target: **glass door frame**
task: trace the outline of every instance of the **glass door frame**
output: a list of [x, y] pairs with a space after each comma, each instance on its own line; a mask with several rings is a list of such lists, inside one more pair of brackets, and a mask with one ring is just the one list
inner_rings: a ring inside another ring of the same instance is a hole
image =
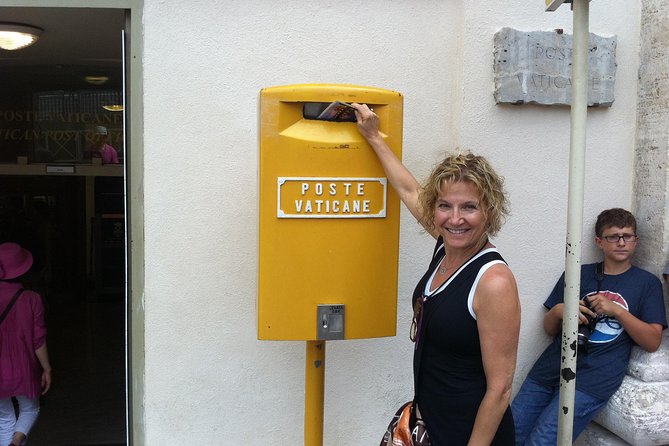
[[0, 0], [0, 7], [41, 8], [103, 8], [125, 10], [126, 16], [124, 61], [125, 75], [125, 97], [124, 112], [126, 153], [125, 160], [126, 260], [126, 416], [128, 445], [141, 446], [145, 444], [144, 415], [144, 377], [145, 373], [144, 346], [144, 312], [142, 301], [144, 286], [144, 206], [142, 197], [143, 173], [143, 128], [142, 33], [143, 0]]

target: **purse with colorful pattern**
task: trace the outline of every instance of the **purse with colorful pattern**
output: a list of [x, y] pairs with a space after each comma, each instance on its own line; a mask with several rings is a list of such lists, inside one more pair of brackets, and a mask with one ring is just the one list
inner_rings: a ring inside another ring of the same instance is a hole
[[430, 446], [431, 444], [427, 430], [424, 421], [415, 413], [413, 401], [409, 401], [400, 407], [389, 424], [387, 429], [381, 441], [380, 446]]

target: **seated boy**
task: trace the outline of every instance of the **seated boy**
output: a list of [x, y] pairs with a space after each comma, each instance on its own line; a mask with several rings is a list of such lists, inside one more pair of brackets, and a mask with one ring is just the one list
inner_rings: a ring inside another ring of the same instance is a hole
[[[573, 441], [607, 402], [610, 396], [615, 393], [625, 376], [632, 346], [636, 344], [648, 352], [656, 351], [660, 346], [662, 331], [667, 325], [661, 281], [656, 276], [631, 264], [631, 259], [637, 246], [636, 221], [631, 213], [623, 209], [616, 208], [600, 212], [595, 227], [595, 242], [603, 254], [603, 263], [581, 265], [581, 296], [579, 324], [588, 324], [588, 318], [593, 318], [589, 338], [579, 350], [577, 357], [575, 400], [573, 414]], [[544, 330], [554, 338], [533, 366], [512, 404], [516, 433], [516, 445], [557, 445], [557, 435], [561, 357], [564, 281], [564, 272], [544, 304], [548, 311], [544, 318]]]

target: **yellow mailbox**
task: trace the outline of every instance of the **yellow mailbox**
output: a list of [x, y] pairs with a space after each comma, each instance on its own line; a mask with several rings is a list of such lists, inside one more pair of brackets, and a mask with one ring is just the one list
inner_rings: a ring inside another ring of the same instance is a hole
[[367, 103], [379, 117], [381, 131], [392, 150], [401, 158], [403, 96], [399, 93], [382, 89], [349, 85], [310, 84], [264, 88], [260, 94], [259, 217], [258, 338], [269, 340], [315, 340], [368, 338], [394, 335], [396, 329], [397, 280], [399, 228], [399, 199], [388, 183], [379, 161], [346, 113], [332, 112], [332, 104], [338, 101]]

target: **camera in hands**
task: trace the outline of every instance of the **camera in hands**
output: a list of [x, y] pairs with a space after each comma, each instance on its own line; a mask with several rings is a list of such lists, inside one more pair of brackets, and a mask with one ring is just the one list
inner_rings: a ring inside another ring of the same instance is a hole
[[[577, 342], [579, 353], [587, 354], [589, 338], [596, 325], [597, 317], [594, 317], [587, 314], [583, 314], [588, 321], [586, 324], [579, 324], [578, 329], [578, 337]], [[587, 296], [582, 299], [583, 304], [589, 309], [592, 310], [588, 297]]]

